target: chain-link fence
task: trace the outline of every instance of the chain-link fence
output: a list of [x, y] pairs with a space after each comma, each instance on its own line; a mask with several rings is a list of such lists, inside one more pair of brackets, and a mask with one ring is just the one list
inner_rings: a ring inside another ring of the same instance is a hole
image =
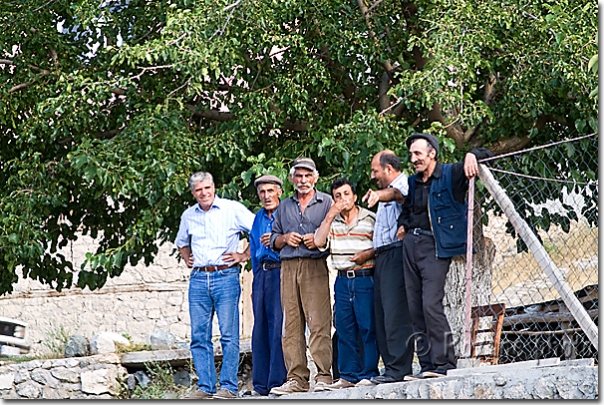
[[[597, 200], [598, 136], [591, 135], [570, 141], [561, 142], [490, 160], [486, 170], [481, 170], [481, 182], [476, 182], [475, 197], [474, 255], [489, 256], [473, 263], [485, 263], [490, 277], [484, 277], [472, 287], [473, 305], [488, 304], [482, 309], [497, 309], [495, 304], [504, 304], [504, 316], [500, 317], [501, 329], [498, 362], [503, 363], [558, 357], [562, 360], [582, 358], [598, 358], [597, 339], [598, 309], [598, 205]], [[484, 334], [482, 338], [477, 335], [471, 341], [490, 341], [485, 346], [477, 347], [475, 354], [486, 356], [493, 348], [492, 341], [497, 334]], [[488, 316], [480, 322], [479, 330], [497, 325], [497, 316]]]

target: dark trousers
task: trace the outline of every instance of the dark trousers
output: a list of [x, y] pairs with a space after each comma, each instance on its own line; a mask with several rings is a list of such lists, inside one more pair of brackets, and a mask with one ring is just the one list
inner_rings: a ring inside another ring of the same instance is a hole
[[[338, 333], [338, 365], [339, 377], [349, 382], [356, 383], [363, 379], [368, 379], [378, 375], [378, 351], [375, 333], [375, 323], [373, 306], [374, 298], [374, 282], [372, 276], [349, 278], [342, 276], [338, 276], [334, 284], [335, 306], [335, 326]], [[363, 344], [359, 344], [359, 334]]]
[[435, 245], [433, 236], [407, 234], [404, 239], [403, 246], [403, 263], [408, 303], [412, 318], [418, 353], [422, 371], [438, 369], [445, 370], [455, 368], [455, 355], [451, 330], [443, 308], [444, 287], [451, 260], [436, 258]]
[[400, 245], [393, 248], [380, 252], [376, 255], [374, 278], [374, 300], [376, 335], [379, 351], [385, 366], [385, 373], [401, 381], [405, 375], [411, 374], [412, 370], [411, 366], [414, 352], [412, 323], [408, 308], [406, 289], [402, 266], [402, 249]]
[[261, 269], [254, 274], [252, 285], [252, 306], [254, 318], [252, 333], [252, 382], [255, 391], [263, 395], [268, 395], [270, 389], [281, 385], [286, 381], [287, 373], [284, 362], [282, 347], [282, 325], [283, 317], [280, 296], [280, 268], [268, 270]]

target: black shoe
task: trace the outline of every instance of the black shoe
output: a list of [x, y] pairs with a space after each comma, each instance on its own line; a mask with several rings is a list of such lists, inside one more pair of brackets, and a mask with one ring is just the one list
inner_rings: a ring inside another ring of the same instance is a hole
[[380, 376], [372, 377], [370, 381], [376, 384], [391, 383], [400, 382], [403, 380], [397, 379], [387, 374], [385, 374]]

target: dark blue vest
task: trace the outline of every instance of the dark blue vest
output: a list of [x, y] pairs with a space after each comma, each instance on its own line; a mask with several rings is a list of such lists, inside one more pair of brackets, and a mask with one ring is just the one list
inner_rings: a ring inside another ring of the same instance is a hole
[[[441, 164], [442, 172], [440, 178], [433, 178], [430, 188], [429, 202], [428, 205], [430, 222], [436, 245], [436, 256], [439, 258], [448, 258], [466, 253], [467, 227], [467, 203], [460, 203], [453, 197], [451, 175], [451, 164]], [[409, 183], [409, 197], [412, 205], [414, 201], [415, 187], [417, 174], [410, 176]]]

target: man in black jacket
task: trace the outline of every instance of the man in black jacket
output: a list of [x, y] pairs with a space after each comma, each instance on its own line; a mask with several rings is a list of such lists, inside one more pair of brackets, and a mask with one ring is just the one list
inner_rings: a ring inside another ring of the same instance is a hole
[[407, 380], [425, 377], [437, 377], [446, 375], [447, 370], [455, 368], [455, 355], [450, 327], [444, 312], [442, 303], [446, 278], [452, 256], [466, 253], [467, 225], [467, 204], [464, 199], [468, 188], [468, 180], [478, 174], [477, 160], [492, 156], [491, 152], [484, 148], [476, 148], [466, 155], [463, 163], [443, 164], [438, 162], [439, 142], [433, 135], [418, 133], [409, 137], [406, 142], [409, 149], [411, 162], [415, 165], [416, 174], [409, 178], [409, 193], [404, 203], [398, 221], [397, 237], [403, 240], [403, 267], [408, 304], [413, 323], [414, 334], [422, 373], [418, 376], [406, 376]]

